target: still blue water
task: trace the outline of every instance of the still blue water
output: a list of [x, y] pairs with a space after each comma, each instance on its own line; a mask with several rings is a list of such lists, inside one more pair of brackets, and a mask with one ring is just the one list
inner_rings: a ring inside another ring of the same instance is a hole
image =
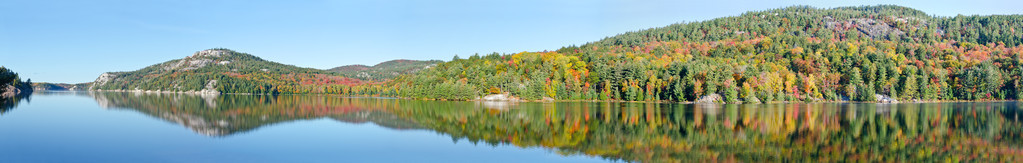
[[103, 108], [90, 96], [64, 94], [44, 95], [37, 94], [0, 116], [0, 162], [603, 162], [603, 159], [583, 155], [562, 156], [540, 147], [524, 148], [507, 145], [474, 144], [465, 140], [452, 140], [451, 136], [424, 129], [399, 130], [382, 127], [372, 123], [348, 123], [325, 118], [304, 119], [263, 126], [252, 131], [223, 136], [209, 136], [194, 132], [181, 124], [166, 121], [128, 109], [115, 107]]
[[0, 107], [0, 162], [610, 162], [961, 162], [1023, 162], [1023, 124], [1019, 102], [908, 103], [900, 104], [843, 103], [724, 105], [595, 102], [524, 103], [430, 101], [377, 98], [353, 98], [323, 95], [231, 95], [207, 96], [159, 94], [42, 92], [27, 98], [4, 100]]

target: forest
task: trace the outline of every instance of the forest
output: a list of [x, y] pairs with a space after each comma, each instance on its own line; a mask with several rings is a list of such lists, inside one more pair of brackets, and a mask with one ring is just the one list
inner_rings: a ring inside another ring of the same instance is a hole
[[155, 65], [136, 71], [110, 73], [94, 82], [92, 90], [144, 90], [189, 91], [213, 88], [222, 93], [278, 94], [337, 94], [347, 96], [377, 96], [440, 100], [475, 100], [487, 95], [504, 94], [523, 100], [572, 100], [746, 103], [841, 101], [887, 102], [895, 101], [1023, 100], [1023, 69], [1020, 65], [1023, 49], [1023, 15], [955, 16], [933, 16], [911, 8], [890, 5], [826, 8], [799, 6], [752, 12], [704, 21], [679, 23], [657, 28], [628, 32], [586, 44], [567, 46], [553, 51], [477, 54], [464, 58], [456, 56], [450, 61], [393, 61], [374, 66], [353, 65], [324, 70], [298, 67], [264, 60], [248, 54], [220, 48], [201, 51], [192, 56]]
[[785, 101], [875, 101], [885, 98], [909, 101], [987, 100], [1013, 100], [1023, 98], [1023, 69], [1020, 65], [1023, 54], [1023, 30], [1023, 15], [963, 16], [948, 17], [930, 16], [921, 11], [899, 6], [882, 5], [824, 9], [802, 6], [750, 12], [739, 15], [698, 22], [685, 22], [658, 28], [629, 32], [578, 46], [569, 46], [553, 51], [476, 55], [466, 58], [457, 58], [412, 75], [402, 76], [387, 84], [384, 92], [393, 92], [396, 96], [422, 99], [472, 100], [485, 95], [506, 93], [523, 99], [653, 101], [693, 101], [720, 95], [714, 102], [743, 103], [761, 103]]

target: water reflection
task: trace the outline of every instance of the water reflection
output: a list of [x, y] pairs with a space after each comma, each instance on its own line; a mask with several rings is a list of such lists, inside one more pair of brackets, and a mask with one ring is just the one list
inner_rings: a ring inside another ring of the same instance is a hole
[[111, 109], [128, 109], [140, 112], [147, 115], [182, 125], [199, 134], [213, 136], [225, 136], [250, 131], [263, 126], [284, 122], [325, 118], [329, 118], [348, 123], [361, 123], [370, 122], [393, 129], [416, 129], [420, 126], [389, 114], [384, 110], [395, 100], [379, 99], [364, 99], [342, 98], [335, 96], [291, 96], [235, 95], [205, 96], [182, 94], [111, 93], [110, 93], [89, 93], [101, 107]]
[[200, 134], [215, 136], [227, 136], [253, 130], [259, 127], [289, 121], [328, 118], [347, 123], [372, 123], [392, 129], [425, 129], [448, 135], [453, 139], [482, 144], [548, 148], [560, 154], [598, 156], [610, 160], [650, 162], [737, 161], [749, 162], [776, 161], [818, 162], [849, 161], [887, 162], [892, 161], [927, 162], [950, 161], [1013, 162], [1023, 161], [1022, 141], [1023, 125], [1019, 119], [1021, 112], [1016, 102], [945, 103], [921, 104], [791, 104], [739, 105], [676, 105], [672, 104], [567, 102], [563, 103], [493, 103], [425, 101], [366, 98], [343, 98], [335, 96], [266, 96], [226, 95], [211, 97], [169, 94], [89, 93], [102, 106], [114, 109], [130, 109], [153, 117], [180, 124]]
[[24, 102], [30, 102], [30, 96], [25, 95], [27, 96], [17, 96], [9, 98], [4, 98], [0, 97], [0, 116], [1, 116], [17, 107], [20, 104]]

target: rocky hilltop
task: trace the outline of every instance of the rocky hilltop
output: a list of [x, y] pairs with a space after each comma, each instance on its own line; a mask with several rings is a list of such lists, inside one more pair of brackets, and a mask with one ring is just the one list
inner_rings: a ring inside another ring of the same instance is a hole
[[110, 72], [101, 74], [88, 89], [98, 91], [164, 93], [191, 93], [206, 94], [239, 93], [273, 94], [280, 93], [297, 93], [301, 91], [324, 91], [323, 87], [334, 85], [350, 85], [362, 83], [361, 81], [341, 76], [322, 70], [298, 67], [265, 60], [256, 56], [227, 49], [218, 48], [199, 51], [189, 56], [149, 66], [138, 70], [125, 72]]

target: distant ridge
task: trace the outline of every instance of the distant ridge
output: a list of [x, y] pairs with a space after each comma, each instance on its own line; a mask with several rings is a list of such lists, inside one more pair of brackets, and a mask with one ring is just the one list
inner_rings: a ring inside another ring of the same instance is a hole
[[327, 70], [328, 71], [340, 73], [341, 75], [362, 80], [381, 81], [393, 79], [401, 75], [411, 74], [442, 62], [443, 61], [435, 60], [424, 61], [399, 59], [400, 60], [394, 60], [383, 62], [373, 66], [359, 65], [349, 65], [332, 68]]

